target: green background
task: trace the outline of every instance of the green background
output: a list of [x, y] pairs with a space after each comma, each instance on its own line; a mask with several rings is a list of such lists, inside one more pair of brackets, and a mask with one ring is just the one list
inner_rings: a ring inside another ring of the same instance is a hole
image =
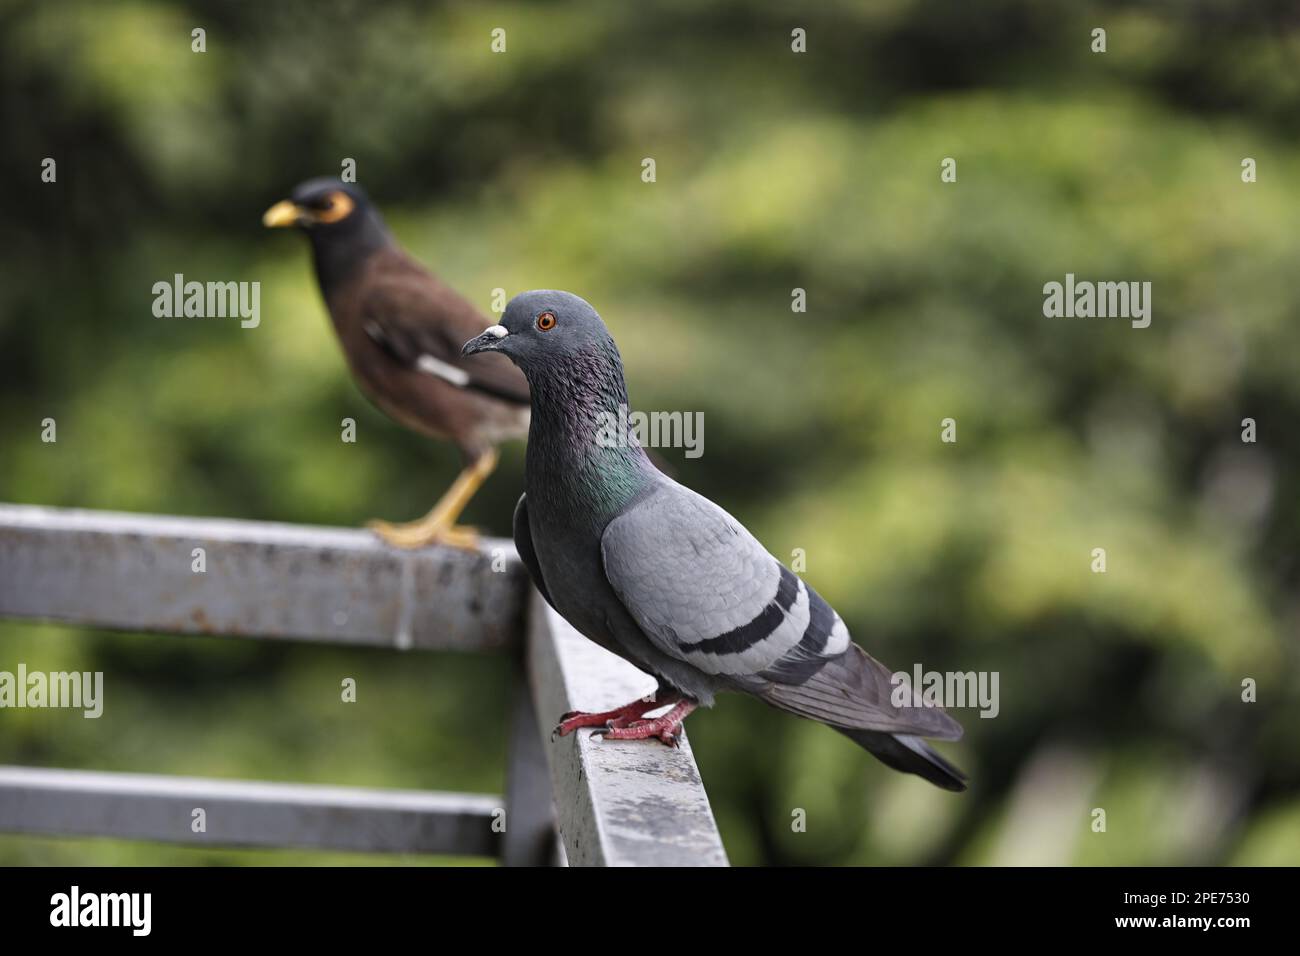
[[[421, 515], [456, 474], [456, 452], [402, 430], [368, 405], [346, 375], [299, 238], [260, 229], [260, 213], [304, 177], [338, 172], [348, 156], [402, 244], [488, 313], [493, 289], [566, 288], [587, 297], [607, 320], [624, 354], [634, 408], [704, 413], [704, 457], [663, 452], [679, 478], [732, 511], [781, 559], [806, 550], [806, 575], [873, 654], [896, 668], [999, 671], [1002, 710], [996, 720], [959, 710], [967, 737], [942, 749], [973, 776], [971, 792], [956, 797], [885, 769], [837, 734], [734, 697], [689, 720], [690, 739], [734, 863], [1291, 863], [1300, 858], [1300, 693], [1297, 689], [1300, 411], [1300, 137], [1300, 23], [1283, 3], [1088, 4], [1039, 2], [701, 3], [24, 2], [0, 0], [0, 249], [0, 501], [343, 525]], [[505, 658], [370, 652], [211, 638], [95, 634], [64, 627], [1, 623], [0, 670], [104, 670], [107, 713], [96, 722], [67, 711], [0, 711], [0, 763], [401, 787], [501, 791], [510, 672]], [[0, 837], [0, 863], [339, 862], [374, 858], [281, 852], [221, 852], [109, 841]], [[261, 281], [261, 324], [153, 317], [151, 285], [180, 272], [192, 280]], [[1153, 323], [1043, 317], [1041, 287], [1065, 277], [1153, 282]], [[504, 534], [523, 478], [517, 444], [466, 514], [471, 523]], [[358, 703], [339, 703], [341, 677], [358, 679]], [[357, 444], [339, 441], [341, 418], [358, 420]], [[940, 183], [942, 158], [957, 158], [958, 182]], [[1107, 548], [1108, 573], [1091, 573], [1092, 548]], [[792, 28], [807, 29], [807, 54], [790, 52]], [[957, 444], [939, 442], [944, 417], [958, 421]], [[1241, 182], [1242, 157], [1258, 161], [1258, 183]], [[58, 443], [40, 442], [44, 417], [57, 419]], [[44, 157], [57, 159], [57, 184], [39, 180]], [[1244, 417], [1258, 421], [1258, 443], [1240, 441]], [[207, 30], [207, 53], [191, 53], [192, 28]], [[494, 27], [507, 29], [507, 53], [490, 52]], [[642, 158], [657, 160], [657, 183], [641, 182]], [[1108, 30], [1107, 53], [1090, 52], [1096, 26]], [[794, 287], [807, 289], [807, 313], [791, 313]], [[1258, 681], [1258, 703], [1241, 702], [1243, 679]], [[1092, 808], [1107, 810], [1107, 832], [1091, 832]], [[795, 807], [807, 812], [807, 833], [791, 831]]]

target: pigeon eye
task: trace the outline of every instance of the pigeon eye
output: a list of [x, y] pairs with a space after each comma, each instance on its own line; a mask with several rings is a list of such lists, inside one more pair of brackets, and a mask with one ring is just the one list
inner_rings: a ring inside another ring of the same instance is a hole
[[542, 331], [548, 331], [555, 327], [557, 321], [554, 312], [546, 311], [539, 314], [536, 321], [537, 328]]

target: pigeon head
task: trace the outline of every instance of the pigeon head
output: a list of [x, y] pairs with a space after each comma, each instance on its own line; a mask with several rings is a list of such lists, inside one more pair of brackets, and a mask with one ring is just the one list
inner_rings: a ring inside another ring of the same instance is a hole
[[500, 324], [490, 327], [463, 346], [462, 354], [466, 356], [485, 351], [497, 351], [509, 357], [531, 380], [552, 374], [569, 375], [594, 362], [602, 364], [612, 358], [615, 368], [622, 372], [617, 350], [603, 321], [591, 305], [577, 295], [557, 290], [535, 290], [517, 295], [508, 304]]
[[508, 303], [500, 325], [492, 326], [463, 346], [463, 355], [497, 351], [509, 357], [529, 381], [531, 413], [527, 458], [529, 475], [553, 474], [575, 511], [574, 521], [608, 520], [623, 504], [647, 485], [657, 471], [640, 445], [625, 414], [629, 403], [622, 362], [617, 348], [602, 319], [587, 301], [570, 293], [553, 290], [538, 290], [519, 294]]

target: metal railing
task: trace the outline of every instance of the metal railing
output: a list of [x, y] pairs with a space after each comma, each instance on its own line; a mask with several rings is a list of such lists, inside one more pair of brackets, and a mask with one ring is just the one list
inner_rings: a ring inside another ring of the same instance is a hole
[[[488, 539], [477, 553], [438, 548], [409, 552], [391, 550], [366, 531], [231, 520], [201, 519], [0, 505], [0, 617], [65, 621], [94, 628], [328, 642], [423, 651], [487, 650], [518, 654], [524, 666], [512, 709], [506, 795], [496, 796], [0, 766], [0, 832], [96, 836], [230, 846], [288, 846], [357, 851], [497, 856], [506, 865], [726, 865], [727, 860], [688, 741], [676, 750], [645, 741], [602, 742], [586, 731], [552, 740], [548, 730], [565, 710], [603, 710], [652, 691], [655, 681], [577, 634], [533, 591], [509, 541]], [[208, 825], [194, 833], [191, 813], [202, 806]]]

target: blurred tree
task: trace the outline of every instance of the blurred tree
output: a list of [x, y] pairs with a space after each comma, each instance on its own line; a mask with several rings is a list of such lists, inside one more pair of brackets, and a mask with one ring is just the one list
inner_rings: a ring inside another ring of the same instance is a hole
[[[1300, 544], [1300, 365], [1295, 207], [1300, 194], [1300, 35], [1293, 5], [1212, 0], [1176, 5], [897, 2], [825, 4], [796, 12], [783, 3], [305, 3], [5, 0], [0, 6], [0, 169], [8, 186], [0, 215], [0, 500], [353, 525], [372, 513], [413, 513], [455, 473], [453, 454], [409, 435], [369, 408], [345, 376], [299, 245], [261, 233], [258, 213], [296, 181], [351, 160], [404, 243], [487, 310], [493, 288], [569, 287], [593, 301], [614, 328], [637, 407], [705, 412], [705, 456], [672, 461], [680, 476], [742, 517], [780, 558], [803, 548], [809, 579], [839, 608], [859, 641], [894, 667], [1000, 672], [1000, 714], [958, 713], [970, 732], [948, 751], [973, 774], [973, 791], [958, 799], [880, 769], [838, 736], [735, 699], [691, 720], [692, 740], [736, 863], [1064, 862], [1093, 863], [1293, 862], [1300, 853], [1300, 700], [1295, 643]], [[1, 625], [0, 661], [108, 670], [115, 702], [97, 723], [42, 711], [0, 713], [0, 761], [447, 788], [500, 787], [502, 662], [437, 660], [220, 641], [79, 635], [62, 628]], [[153, 318], [151, 285], [174, 275], [262, 282], [262, 325]], [[1153, 282], [1153, 324], [1043, 317], [1041, 288], [1066, 276]], [[192, 861], [196, 851], [14, 839], [0, 840], [0, 861]], [[517, 448], [466, 518], [505, 534], [523, 463]], [[339, 714], [331, 691], [341, 670], [367, 681], [375, 705]], [[342, 417], [358, 419], [357, 445], [337, 441]], [[58, 444], [38, 440], [43, 417], [59, 420]], [[1094, 26], [1108, 29], [1107, 53], [1090, 52]], [[1244, 678], [1259, 681], [1258, 703], [1240, 702]], [[940, 181], [942, 158], [957, 158], [957, 182]], [[1258, 182], [1241, 182], [1242, 157], [1257, 160]], [[1107, 548], [1107, 573], [1091, 573], [1094, 547]], [[957, 443], [940, 442], [940, 421], [957, 421]], [[57, 182], [40, 182], [43, 158], [57, 159]], [[806, 29], [807, 53], [790, 50], [792, 28]], [[793, 288], [807, 290], [807, 312], [790, 311]], [[202, 26], [208, 51], [191, 52], [190, 30]], [[1243, 418], [1257, 420], [1258, 441], [1241, 442]], [[1091, 831], [1092, 809], [1106, 809], [1106, 834]], [[656, 159], [656, 183], [640, 180], [644, 157]], [[489, 46], [496, 27], [508, 31], [505, 54]], [[303, 859], [222, 853], [211, 860]]]

